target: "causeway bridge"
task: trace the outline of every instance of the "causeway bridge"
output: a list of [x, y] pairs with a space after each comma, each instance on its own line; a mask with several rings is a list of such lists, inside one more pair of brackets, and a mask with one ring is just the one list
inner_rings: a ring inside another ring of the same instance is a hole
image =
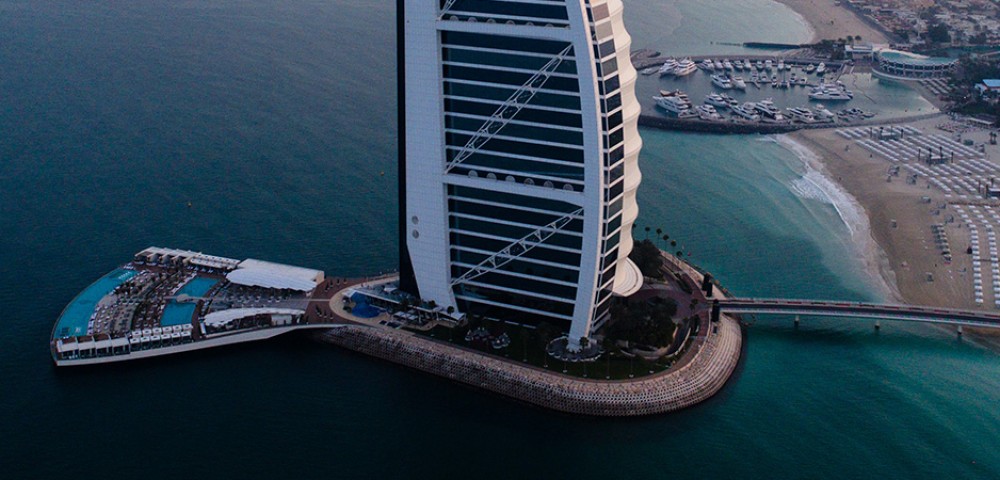
[[712, 304], [712, 316], [716, 319], [719, 313], [747, 314], [777, 314], [859, 318], [946, 324], [974, 327], [1000, 328], [1000, 313], [980, 310], [968, 310], [937, 307], [836, 301], [789, 299], [736, 298], [725, 298], [716, 300]]

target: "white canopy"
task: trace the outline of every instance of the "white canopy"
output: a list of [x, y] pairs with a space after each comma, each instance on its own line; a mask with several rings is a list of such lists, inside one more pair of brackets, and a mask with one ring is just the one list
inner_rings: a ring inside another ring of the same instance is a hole
[[301, 315], [305, 313], [304, 310], [283, 308], [236, 308], [209, 313], [205, 318], [204, 323], [208, 326], [221, 326], [235, 320], [263, 314], [270, 315]]
[[247, 259], [240, 263], [237, 269], [227, 274], [226, 279], [235, 284], [260, 287], [301, 291], [311, 291], [324, 280], [324, 272], [317, 270], [251, 259]]

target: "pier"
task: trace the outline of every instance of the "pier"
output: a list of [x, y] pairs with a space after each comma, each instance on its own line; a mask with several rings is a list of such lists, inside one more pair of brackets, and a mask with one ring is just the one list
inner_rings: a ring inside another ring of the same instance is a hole
[[808, 315], [828, 317], [876, 319], [942, 324], [986, 328], [1000, 328], [1000, 313], [978, 310], [970, 310], [908, 305], [881, 304], [858, 302], [788, 299], [734, 298], [726, 298], [718, 300], [712, 307], [722, 312], [736, 314], [771, 314]]

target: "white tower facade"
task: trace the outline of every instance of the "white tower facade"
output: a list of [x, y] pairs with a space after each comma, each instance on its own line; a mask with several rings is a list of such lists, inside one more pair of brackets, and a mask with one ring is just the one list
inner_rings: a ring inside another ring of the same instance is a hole
[[634, 94], [636, 74], [630, 60], [630, 38], [623, 26], [621, 0], [399, 0], [400, 190], [401, 288], [468, 314], [527, 324], [547, 322], [568, 330], [571, 348], [607, 322], [610, 297], [634, 293], [643, 283], [638, 269], [627, 257], [632, 248], [632, 226], [637, 216], [636, 191], [641, 179], [637, 158], [642, 144], [636, 126], [640, 110]]

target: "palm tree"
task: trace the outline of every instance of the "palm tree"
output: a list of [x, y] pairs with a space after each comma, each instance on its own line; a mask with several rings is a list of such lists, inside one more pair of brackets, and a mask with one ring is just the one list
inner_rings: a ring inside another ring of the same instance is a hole
[[646, 238], [648, 241], [649, 237], [649, 234], [650, 230], [651, 230], [649, 226], [645, 226], [644, 229], [646, 233]]

